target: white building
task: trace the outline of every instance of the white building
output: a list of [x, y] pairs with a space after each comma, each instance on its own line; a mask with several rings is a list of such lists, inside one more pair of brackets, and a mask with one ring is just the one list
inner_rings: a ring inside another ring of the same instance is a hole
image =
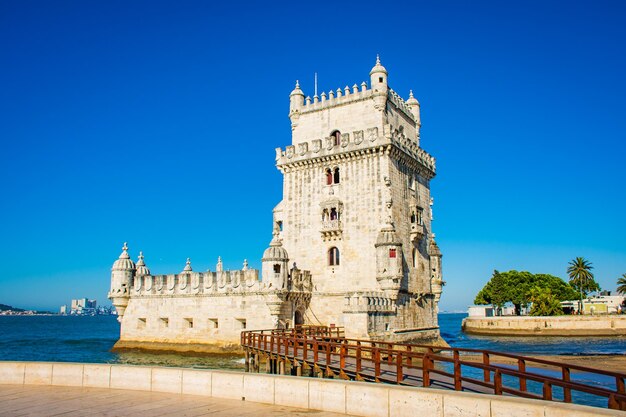
[[442, 291], [441, 254], [432, 234], [432, 198], [430, 194], [430, 181], [435, 175], [435, 160], [420, 147], [420, 105], [411, 92], [406, 101], [388, 87], [388, 73], [378, 60], [370, 72], [369, 86], [365, 82], [307, 98], [297, 83], [290, 95], [291, 145], [276, 149], [276, 165], [283, 175], [283, 199], [274, 209], [273, 238], [262, 259], [262, 271], [249, 269], [246, 262], [241, 270], [225, 272], [219, 259], [215, 271], [193, 272], [190, 260], [179, 274], [151, 275], [141, 253], [136, 265], [129, 257], [126, 245], [112, 269], [110, 298], [117, 310], [122, 326], [117, 348], [196, 350], [230, 349], [238, 346], [241, 329], [275, 328], [300, 324], [344, 326], [348, 337], [438, 342], [437, 306]]

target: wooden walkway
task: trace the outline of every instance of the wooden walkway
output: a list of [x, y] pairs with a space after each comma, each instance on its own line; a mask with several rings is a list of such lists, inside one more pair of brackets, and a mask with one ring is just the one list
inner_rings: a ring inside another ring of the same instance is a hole
[[[287, 330], [242, 331], [241, 344], [245, 351], [246, 372], [259, 372], [263, 364], [267, 373], [336, 378], [483, 393], [584, 404], [591, 398], [598, 404], [613, 409], [626, 410], [625, 374], [611, 372], [500, 352], [471, 349], [460, 349], [344, 338], [343, 329], [318, 326], [310, 326]], [[605, 381], [601, 385], [594, 381]]]

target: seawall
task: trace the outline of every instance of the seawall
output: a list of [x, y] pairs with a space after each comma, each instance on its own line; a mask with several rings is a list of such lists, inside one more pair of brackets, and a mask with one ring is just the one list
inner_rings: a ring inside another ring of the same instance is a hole
[[554, 316], [550, 317], [536, 316], [511, 316], [489, 317], [468, 317], [463, 320], [462, 330], [468, 334], [485, 335], [532, 336], [626, 336], [626, 315], [607, 315], [603, 316]]
[[386, 417], [396, 416], [449, 417], [496, 417], [500, 416], [517, 417], [527, 416], [546, 417], [577, 417], [626, 416], [626, 412], [576, 405], [490, 395], [422, 388], [415, 388], [350, 381], [232, 372], [225, 371], [101, 364], [30, 362], [0, 362], [0, 384], [23, 385], [47, 385], [104, 388], [187, 394], [248, 401], [339, 413], [357, 416]]

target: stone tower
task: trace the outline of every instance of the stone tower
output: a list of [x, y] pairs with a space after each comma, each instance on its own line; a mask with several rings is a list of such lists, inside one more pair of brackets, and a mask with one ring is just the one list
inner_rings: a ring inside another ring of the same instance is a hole
[[[135, 273], [136, 269], [134, 262], [130, 258], [128, 252], [128, 248], [125, 242], [122, 249], [123, 250], [119, 257], [114, 263], [112, 267], [111, 280], [111, 288], [108, 297], [112, 302], [115, 307], [118, 314], [118, 321], [122, 321], [123, 316], [131, 296], [130, 291]], [[143, 262], [143, 255], [140, 255], [140, 262], [141, 272], [144, 272], [145, 265]]]
[[411, 92], [406, 101], [388, 87], [388, 72], [378, 59], [371, 70], [369, 87], [365, 82], [307, 98], [298, 83], [291, 93], [289, 114], [292, 130], [292, 144], [276, 151], [277, 168], [283, 173], [283, 200], [274, 208], [274, 230], [291, 262], [311, 272], [313, 291], [311, 301], [303, 315], [304, 323], [345, 326], [348, 336], [381, 338], [397, 340], [425, 340], [438, 338], [436, 311], [443, 283], [441, 275], [441, 252], [432, 238], [430, 181], [435, 175], [435, 160], [420, 147], [420, 105]]

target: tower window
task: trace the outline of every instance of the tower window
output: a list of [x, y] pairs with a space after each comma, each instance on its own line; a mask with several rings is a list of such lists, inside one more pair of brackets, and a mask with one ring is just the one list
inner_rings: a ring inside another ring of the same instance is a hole
[[382, 83], [383, 81], [383, 77], [379, 77], [379, 82]]
[[333, 207], [330, 211], [330, 220], [338, 220], [338, 214], [337, 209]]
[[281, 221], [277, 221], [277, 226], [280, 232], [281, 231], [282, 233], [283, 229], [283, 222]]
[[333, 247], [329, 249], [328, 254], [328, 261], [330, 266], [336, 266], [340, 264], [340, 256], [339, 251], [337, 247]]
[[331, 137], [333, 138], [333, 144], [334, 146], [338, 146], [340, 143], [340, 139], [341, 135], [339, 131], [337, 130], [336, 130], [331, 133]]
[[389, 258], [396, 258], [397, 254], [397, 253], [395, 248], [390, 248], [389, 251]]
[[335, 168], [331, 170], [330, 168], [329, 168], [325, 170], [326, 184], [326, 185], [339, 184], [340, 180], [340, 171], [338, 167]]
[[276, 273], [280, 273], [281, 271], [281, 265], [279, 264], [274, 264], [273, 269], [275, 274]]

